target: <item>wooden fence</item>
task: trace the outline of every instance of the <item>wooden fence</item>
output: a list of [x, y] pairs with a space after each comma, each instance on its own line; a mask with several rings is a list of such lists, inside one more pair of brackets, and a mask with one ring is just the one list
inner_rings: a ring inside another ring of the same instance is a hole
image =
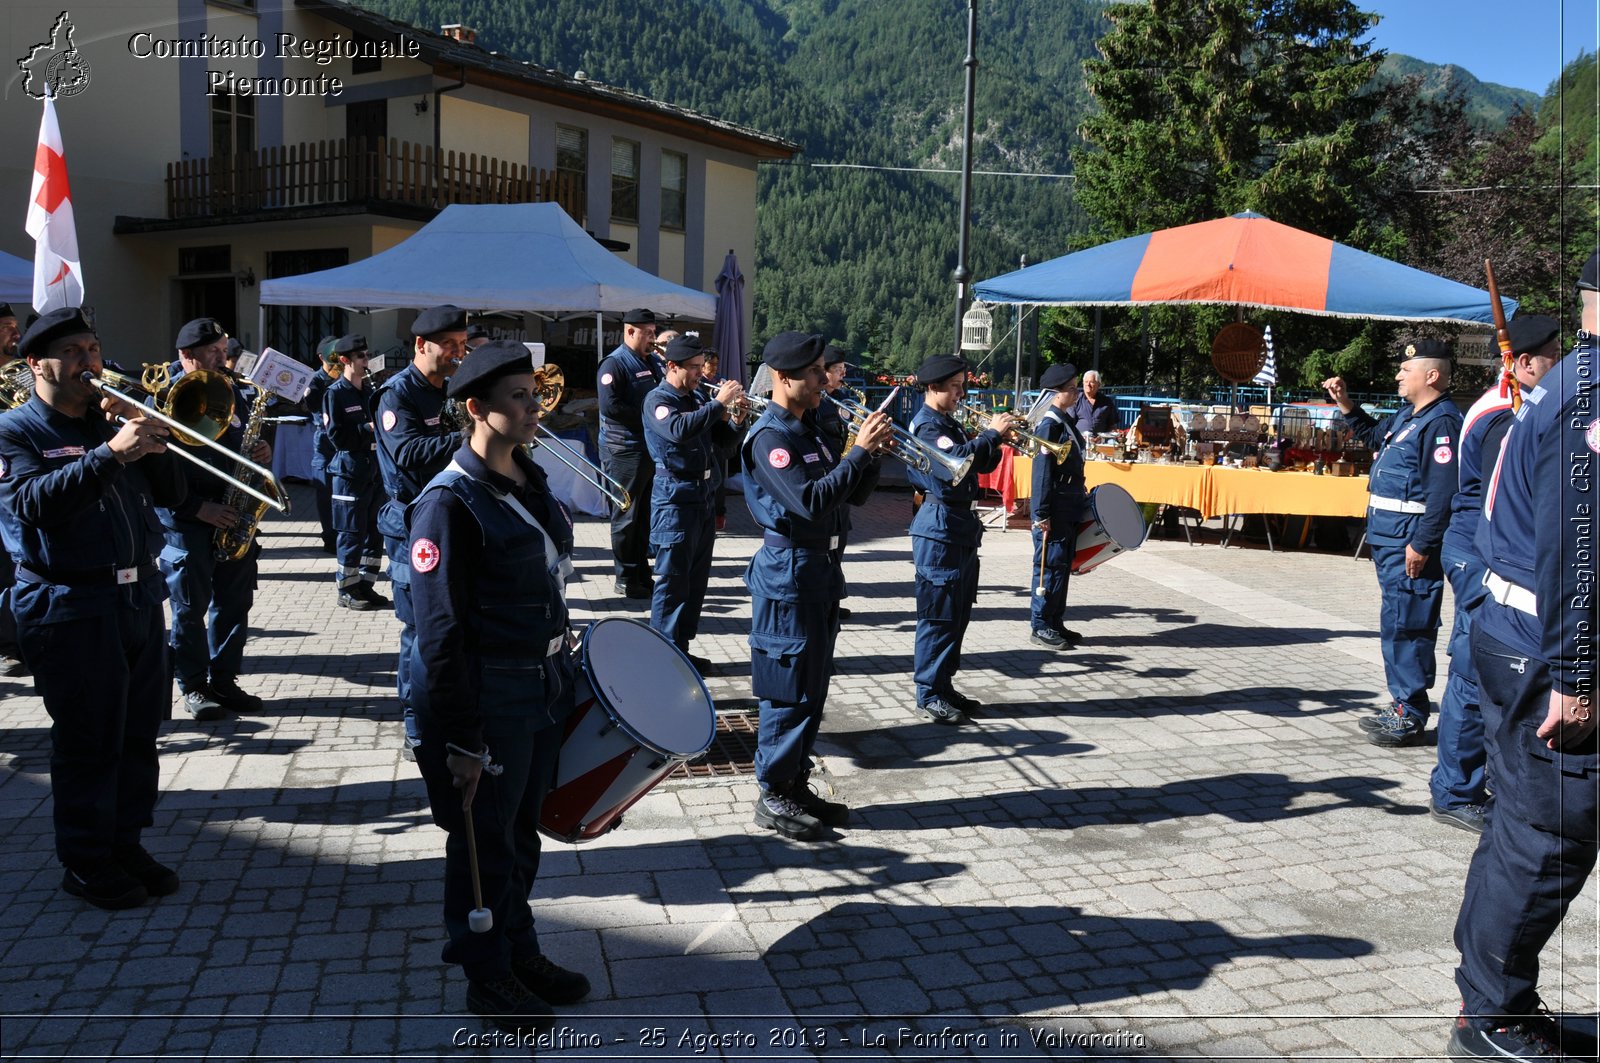
[[448, 151], [389, 138], [361, 138], [317, 141], [261, 149], [236, 156], [185, 160], [168, 164], [166, 180], [169, 219], [223, 216], [284, 208], [375, 201], [439, 208], [450, 204], [556, 202], [582, 225], [585, 217], [585, 187], [577, 178], [473, 153]]

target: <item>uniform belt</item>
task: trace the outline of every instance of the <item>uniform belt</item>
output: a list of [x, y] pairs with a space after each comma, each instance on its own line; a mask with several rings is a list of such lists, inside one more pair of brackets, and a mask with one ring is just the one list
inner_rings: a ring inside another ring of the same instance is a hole
[[1369, 507], [1378, 510], [1411, 514], [1422, 514], [1426, 512], [1426, 503], [1418, 501], [1408, 501], [1389, 498], [1381, 496], [1370, 496], [1369, 501]]
[[806, 540], [794, 540], [775, 532], [765, 531], [763, 537], [763, 542], [767, 545], [779, 548], [798, 549], [820, 549], [831, 550], [838, 549], [840, 544], [840, 537], [834, 536], [826, 539]]
[[702, 482], [711, 478], [711, 470], [709, 469], [703, 471], [700, 475], [691, 477], [685, 477], [663, 470], [658, 469], [658, 476], [669, 481], [687, 483], [697, 483]]
[[957, 502], [934, 499], [927, 500], [936, 505], [942, 506], [949, 509], [961, 511], [971, 511], [975, 502], [971, 500]]
[[153, 560], [132, 568], [105, 568], [63, 571], [57, 570], [38, 570], [20, 564], [16, 566], [17, 577], [25, 581], [52, 584], [70, 587], [99, 587], [123, 585], [155, 579], [161, 570]]
[[1482, 580], [1483, 585], [1488, 589], [1492, 598], [1499, 603], [1531, 615], [1537, 615], [1537, 597], [1534, 592], [1509, 581], [1498, 575], [1491, 570], [1487, 570]]

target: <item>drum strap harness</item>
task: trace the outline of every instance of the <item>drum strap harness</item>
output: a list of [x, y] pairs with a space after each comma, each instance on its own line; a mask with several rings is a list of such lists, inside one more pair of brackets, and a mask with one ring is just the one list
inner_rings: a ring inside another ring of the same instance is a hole
[[446, 743], [446, 749], [448, 753], [479, 760], [485, 772], [493, 776], [498, 776], [504, 773], [504, 766], [492, 763], [490, 751], [487, 747], [480, 753], [466, 750], [452, 743]]

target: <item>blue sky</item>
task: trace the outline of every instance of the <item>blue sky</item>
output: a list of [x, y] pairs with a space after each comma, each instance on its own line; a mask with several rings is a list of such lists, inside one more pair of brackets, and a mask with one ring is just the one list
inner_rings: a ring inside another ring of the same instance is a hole
[[1480, 79], [1542, 93], [1559, 73], [1562, 65], [1583, 50], [1597, 51], [1597, 0], [1356, 0], [1360, 9], [1385, 16], [1369, 38], [1379, 47], [1436, 63], [1455, 63]]

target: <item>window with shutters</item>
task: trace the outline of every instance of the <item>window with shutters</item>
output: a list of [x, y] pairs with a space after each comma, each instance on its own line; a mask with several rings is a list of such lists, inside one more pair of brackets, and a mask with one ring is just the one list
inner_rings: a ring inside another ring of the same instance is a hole
[[661, 228], [683, 231], [686, 224], [687, 161], [685, 154], [663, 150], [661, 166]]
[[612, 147], [611, 180], [612, 195], [611, 220], [619, 222], [637, 224], [639, 219], [639, 178], [640, 146], [638, 142], [615, 138]]
[[557, 183], [556, 200], [563, 205], [580, 225], [587, 225], [588, 132], [581, 128], [559, 125], [556, 128], [556, 171]]

